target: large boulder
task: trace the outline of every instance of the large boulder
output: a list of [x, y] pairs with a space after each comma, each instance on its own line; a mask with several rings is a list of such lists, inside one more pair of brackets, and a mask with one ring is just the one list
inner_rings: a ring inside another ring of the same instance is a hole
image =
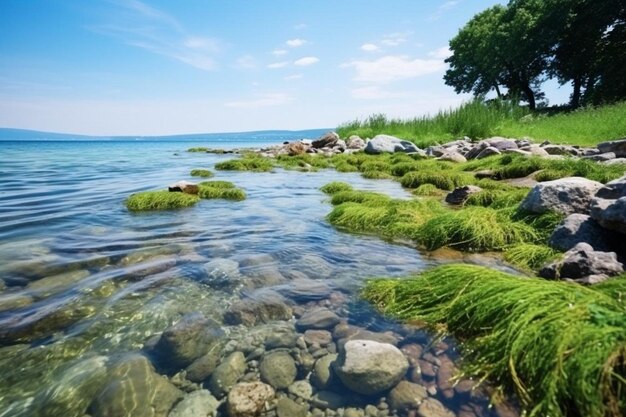
[[549, 242], [552, 247], [564, 251], [570, 250], [579, 243], [584, 242], [592, 246], [594, 250], [605, 251], [609, 251], [612, 245], [608, 236], [609, 232], [605, 230], [593, 219], [589, 215], [576, 213], [570, 215], [562, 221], [560, 225], [556, 227], [551, 236]]
[[351, 135], [346, 142], [348, 149], [353, 149], [360, 150], [364, 148], [365, 148], [366, 144], [364, 140], [358, 136], [354, 135]]
[[598, 190], [604, 186], [601, 183], [580, 177], [569, 177], [556, 180], [539, 183], [535, 185], [520, 205], [521, 209], [535, 213], [543, 213], [551, 211], [566, 215], [576, 213], [589, 214], [591, 201]]
[[346, 387], [359, 394], [370, 395], [381, 393], [395, 386], [405, 375], [409, 367], [408, 361], [399, 349], [390, 344], [361, 340], [353, 340], [346, 343], [341, 350], [335, 365], [335, 372]]
[[288, 155], [293, 156], [304, 154], [308, 148], [304, 143], [300, 142], [291, 142], [285, 146], [285, 150], [287, 151]]
[[472, 185], [468, 185], [466, 186], [460, 187], [447, 194], [445, 200], [447, 203], [457, 205], [462, 204], [468, 199], [470, 195], [478, 193], [484, 190], [480, 187]]
[[597, 192], [596, 197], [592, 202], [591, 207], [591, 217], [599, 223], [604, 228], [626, 234], [626, 176], [624, 176], [608, 183]]
[[96, 396], [90, 406], [89, 414], [95, 417], [109, 417], [113, 416], [128, 417], [166, 417], [172, 407], [183, 395], [167, 378], [156, 373], [152, 365], [146, 357], [134, 354], [126, 356], [110, 369], [108, 383]]
[[312, 147], [318, 149], [326, 147], [333, 147], [337, 143], [340, 138], [335, 132], [328, 132], [320, 137], [320, 138], [312, 142]]
[[597, 145], [597, 146], [601, 153], [613, 152], [618, 157], [626, 157], [626, 138], [621, 139], [613, 141], [603, 142]]
[[617, 255], [613, 252], [607, 252], [595, 251], [588, 243], [579, 243], [573, 248], [566, 252], [561, 260], [557, 261], [546, 266], [539, 271], [539, 275], [545, 278], [554, 279], [571, 279], [591, 283], [600, 281], [604, 278], [617, 275], [623, 273], [623, 266], [617, 259]]
[[222, 329], [216, 321], [205, 318], [201, 313], [192, 313], [186, 315], [177, 323], [166, 329], [161, 336], [155, 347], [157, 354], [166, 360], [172, 366], [178, 368], [185, 367], [190, 364], [196, 359], [208, 352], [212, 344], [219, 340], [223, 333]]
[[255, 417], [259, 416], [265, 407], [266, 403], [274, 398], [275, 393], [271, 386], [260, 382], [245, 382], [235, 385], [229, 392], [227, 400], [227, 408], [229, 417]]
[[367, 144], [364, 150], [366, 154], [379, 154], [384, 153], [405, 152], [409, 153], [414, 152], [418, 152], [421, 150], [416, 145], [409, 141], [403, 140], [393, 136], [387, 135], [378, 135], [371, 139]]

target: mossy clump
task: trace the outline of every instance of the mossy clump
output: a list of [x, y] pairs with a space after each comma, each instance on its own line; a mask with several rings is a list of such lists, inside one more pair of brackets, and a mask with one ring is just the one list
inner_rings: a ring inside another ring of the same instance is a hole
[[344, 182], [334, 181], [323, 186], [319, 189], [324, 193], [330, 195], [343, 191], [351, 191], [353, 190], [352, 186]]
[[444, 192], [432, 184], [422, 184], [414, 190], [412, 192], [413, 195], [421, 197], [432, 197], [443, 196]]
[[458, 187], [471, 184], [474, 181], [471, 175], [464, 173], [437, 171], [419, 171], [415, 172], [409, 172], [400, 179], [401, 186], [408, 188], [416, 188], [424, 184], [432, 184], [442, 190], [451, 191]]
[[209, 178], [214, 176], [214, 174], [212, 171], [205, 169], [192, 169], [190, 173], [191, 176], [203, 177], [204, 178]]
[[229, 189], [237, 187], [232, 182], [220, 180], [214, 180], [212, 181], [204, 181], [199, 183], [198, 186], [201, 187], [210, 187], [214, 188]]
[[559, 252], [546, 245], [525, 243], [521, 243], [506, 248], [504, 252], [504, 259], [510, 263], [520, 268], [527, 270], [538, 270], [547, 263], [559, 256]]
[[165, 210], [179, 209], [191, 206], [199, 201], [199, 196], [179, 192], [159, 191], [147, 191], [133, 194], [126, 199], [125, 203], [127, 208], [132, 211], [142, 211]]
[[316, 171], [319, 169], [329, 168], [330, 164], [329, 159], [323, 156], [315, 154], [304, 154], [300, 155], [296, 155], [292, 156], [288, 155], [279, 155], [275, 160], [276, 165], [289, 170], [297, 170]]
[[357, 172], [359, 171], [358, 167], [355, 166], [345, 161], [337, 162], [334, 166], [336, 171], [339, 172], [346, 173], [353, 172]]
[[393, 165], [390, 170], [392, 174], [397, 177], [401, 177], [409, 172], [418, 171], [422, 169], [422, 165], [413, 161], [409, 162], [401, 162]]
[[470, 206], [479, 206], [495, 208], [500, 208], [516, 206], [527, 196], [529, 190], [525, 188], [515, 188], [508, 190], [484, 190], [470, 195], [464, 204]]
[[539, 235], [530, 225], [512, 220], [507, 212], [490, 208], [476, 206], [443, 213], [432, 218], [421, 227], [419, 235], [419, 242], [429, 250], [434, 250], [444, 246], [448, 246], [467, 251], [478, 252], [496, 250], [501, 250], [505, 247], [512, 244], [538, 241]]
[[346, 191], [339, 191], [333, 194], [331, 200], [331, 205], [337, 205], [342, 204], [347, 202], [351, 202], [365, 204], [385, 204], [390, 201], [390, 198], [382, 194], [367, 191], [351, 190]]
[[273, 164], [269, 159], [261, 157], [244, 155], [243, 158], [224, 161], [220, 162], [215, 165], [215, 169], [219, 170], [234, 171], [242, 171], [265, 172], [273, 171]]
[[366, 179], [393, 179], [394, 177], [390, 174], [383, 171], [369, 170], [367, 171], [363, 171], [361, 172], [361, 176]]
[[207, 152], [210, 150], [206, 147], [192, 147], [187, 150], [187, 152]]
[[244, 200], [246, 198], [246, 194], [242, 189], [236, 188], [234, 184], [226, 181], [207, 181], [199, 184], [199, 188], [198, 197], [205, 199], [224, 199], [238, 201]]
[[528, 417], [564, 417], [569, 416], [614, 417], [626, 415], [626, 312], [623, 302], [616, 300], [614, 294], [626, 294], [626, 279], [615, 279], [613, 286], [603, 289], [535, 278], [522, 278], [487, 268], [464, 264], [438, 267], [411, 279], [385, 279], [369, 281], [361, 295], [384, 313], [399, 319], [422, 322], [439, 331], [445, 330], [459, 339], [464, 353], [463, 374], [487, 380], [504, 392], [514, 389]]

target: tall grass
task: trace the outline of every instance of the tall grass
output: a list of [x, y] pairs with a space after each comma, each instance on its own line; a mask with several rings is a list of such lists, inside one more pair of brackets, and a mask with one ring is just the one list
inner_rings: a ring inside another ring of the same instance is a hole
[[460, 339], [465, 353], [463, 370], [466, 374], [488, 379], [501, 389], [515, 390], [529, 417], [563, 417], [567, 416], [618, 417], [626, 414], [626, 312], [623, 303], [614, 296], [626, 292], [626, 278], [615, 278], [610, 285], [600, 291], [579, 285], [533, 278], [520, 278], [497, 271], [470, 265], [448, 265], [428, 271], [415, 278], [406, 280], [390, 279], [369, 281], [362, 295], [385, 313], [404, 320], [422, 321], [439, 330], [443, 328]]
[[586, 108], [571, 112], [550, 115], [539, 113], [530, 113], [527, 109], [508, 102], [495, 102], [485, 103], [475, 100], [463, 104], [455, 109], [441, 111], [433, 116], [424, 116], [405, 120], [388, 118], [382, 114], [375, 114], [363, 120], [356, 120], [339, 126], [337, 131], [343, 138], [354, 134], [364, 137], [372, 137], [378, 134], [388, 134], [410, 140], [423, 147], [465, 136], [475, 139], [479, 139], [494, 136], [517, 137], [528, 137], [538, 140], [548, 140], [558, 143], [569, 143], [578, 145], [591, 146], [603, 141], [626, 137], [626, 102], [594, 108]]

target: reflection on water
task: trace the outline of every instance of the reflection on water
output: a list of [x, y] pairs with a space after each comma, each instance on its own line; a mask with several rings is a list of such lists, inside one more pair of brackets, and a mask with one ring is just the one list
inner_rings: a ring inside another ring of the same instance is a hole
[[[330, 209], [318, 187], [338, 178], [336, 172], [217, 173], [216, 178], [231, 181], [247, 191], [248, 199], [242, 202], [202, 201], [194, 207], [178, 211], [134, 214], [127, 212], [122, 202], [132, 192], [162, 188], [177, 180], [192, 180], [188, 172], [194, 168], [208, 168], [227, 157], [183, 152], [196, 144], [171, 143], [1, 143], [0, 187], [0, 416], [55, 415], [111, 415], [112, 411], [94, 399], [124, 396], [127, 388], [136, 395], [146, 392], [165, 399], [172, 393], [173, 402], [149, 405], [153, 410], [168, 409], [182, 398], [182, 392], [203, 393], [197, 389], [210, 386], [207, 374], [197, 378], [175, 375], [183, 366], [173, 366], [171, 357], [158, 357], [159, 334], [188, 313], [201, 313], [203, 318], [220, 325], [220, 341], [213, 350], [219, 363], [229, 353], [244, 352], [248, 371], [243, 380], [258, 378], [258, 363], [265, 353], [291, 337], [299, 343], [286, 346], [297, 360], [299, 377], [306, 380], [315, 360], [335, 352], [341, 335], [296, 332], [293, 323], [261, 319], [267, 310], [270, 318], [281, 308], [298, 317], [315, 307], [327, 307], [344, 321], [372, 334], [392, 334], [401, 347], [421, 346], [411, 363], [413, 374], [421, 363], [421, 373], [412, 379], [431, 387], [430, 394], [461, 415], [491, 415], [483, 399], [444, 390], [433, 373], [455, 357], [454, 348], [432, 342], [425, 334], [384, 320], [355, 297], [365, 278], [375, 276], [401, 276], [420, 271], [435, 260], [423, 258], [414, 248], [389, 244], [375, 238], [349, 235], [332, 229], [323, 219]], [[355, 174], [341, 174], [341, 179], [359, 188], [384, 192], [397, 198], [410, 198], [394, 181], [367, 181]], [[104, 385], [120, 375], [139, 375], [144, 385], [112, 388]], [[381, 415], [387, 415], [381, 399], [357, 399], [364, 408], [370, 400]], [[150, 415], [121, 403], [119, 410], [131, 415]], [[309, 410], [334, 408], [318, 399]], [[225, 312], [234, 322], [222, 324]], [[326, 341], [307, 340], [314, 336]], [[255, 303], [265, 305], [254, 311]], [[251, 329], [236, 323], [252, 324]]]

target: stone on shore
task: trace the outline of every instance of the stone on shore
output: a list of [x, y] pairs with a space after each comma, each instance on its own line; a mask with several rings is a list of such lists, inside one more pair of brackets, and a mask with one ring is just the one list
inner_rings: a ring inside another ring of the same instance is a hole
[[180, 192], [194, 195], [198, 194], [199, 190], [199, 185], [186, 181], [179, 181], [168, 186], [168, 191], [173, 192]]
[[327, 147], [333, 147], [340, 139], [336, 132], [328, 132], [322, 136], [318, 139], [312, 142], [312, 148], [319, 149]]
[[608, 252], [594, 251], [590, 244], [584, 243], [580, 243], [565, 253], [562, 260], [550, 264], [546, 266], [539, 271], [539, 276], [551, 279], [565, 279], [584, 280], [589, 277], [593, 277], [594, 282], [600, 281], [599, 276], [609, 277], [618, 275], [624, 272], [623, 266], [617, 259], [617, 255], [613, 252]]
[[591, 217], [599, 223], [604, 228], [626, 234], [626, 175], [608, 183], [597, 192], [596, 196], [591, 204]]
[[346, 387], [359, 394], [370, 395], [381, 393], [395, 386], [405, 375], [409, 367], [408, 361], [399, 349], [392, 345], [373, 341], [359, 340], [353, 340], [346, 343], [341, 350], [334, 367], [336, 374]]
[[229, 417], [258, 417], [265, 407], [267, 402], [274, 398], [275, 393], [271, 386], [260, 382], [244, 382], [233, 386], [228, 395], [227, 400], [227, 408]]
[[360, 150], [364, 148], [365, 148], [366, 144], [364, 140], [358, 136], [354, 135], [351, 135], [346, 142], [348, 149], [353, 149]]
[[409, 141], [403, 140], [393, 136], [387, 135], [377, 135], [367, 143], [364, 150], [366, 154], [372, 154], [390, 153], [399, 152], [404, 152], [408, 153], [415, 152], [419, 152], [420, 150], [416, 145]]
[[612, 141], [603, 142], [597, 145], [597, 147], [601, 153], [613, 152], [618, 157], [626, 157], [626, 138], [623, 139]]
[[608, 231], [603, 229], [597, 222], [588, 215], [575, 213], [568, 216], [560, 225], [556, 227], [551, 236], [549, 242], [551, 246], [559, 250], [566, 251], [570, 250], [579, 243], [585, 242], [591, 245], [594, 250], [603, 251], [609, 251], [611, 246], [607, 237]]
[[460, 187], [447, 194], [445, 201], [450, 204], [458, 205], [462, 204], [473, 194], [480, 193], [478, 192], [484, 191], [480, 187], [472, 185], [468, 185], [466, 186]]
[[598, 190], [604, 186], [601, 183], [580, 177], [569, 177], [551, 181], [543, 182], [535, 185], [520, 205], [521, 209], [534, 213], [545, 213], [551, 211], [566, 215], [576, 213], [589, 214], [591, 201]]

